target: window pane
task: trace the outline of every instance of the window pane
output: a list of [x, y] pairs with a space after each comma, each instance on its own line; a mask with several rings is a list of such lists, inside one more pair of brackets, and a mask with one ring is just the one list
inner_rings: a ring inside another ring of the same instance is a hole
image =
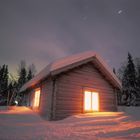
[[96, 92], [92, 92], [92, 110], [95, 111], [99, 111], [99, 102], [98, 93]]
[[40, 90], [36, 90], [35, 93], [34, 103], [34, 107], [38, 107], [39, 106], [40, 96]]
[[87, 91], [85, 91], [84, 96], [84, 108], [86, 111], [90, 111], [91, 109], [91, 92]]

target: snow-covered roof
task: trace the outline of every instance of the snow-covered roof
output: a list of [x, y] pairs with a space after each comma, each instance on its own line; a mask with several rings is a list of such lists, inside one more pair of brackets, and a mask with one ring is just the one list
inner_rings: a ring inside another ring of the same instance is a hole
[[121, 88], [121, 82], [119, 80], [116, 76], [100, 56], [96, 53], [92, 51], [88, 51], [88, 52], [81, 53], [73, 55], [59, 59], [53, 62], [48, 65], [38, 74], [35, 77], [25, 84], [24, 84], [20, 90], [21, 92], [24, 91], [29, 88], [35, 85], [41, 81], [43, 79], [50, 75], [52, 75], [53, 76], [58, 74], [69, 69], [71, 69], [75, 67], [86, 63], [91, 61], [92, 62], [94, 63], [105, 76], [106, 77], [110, 80], [113, 85], [119, 88]]

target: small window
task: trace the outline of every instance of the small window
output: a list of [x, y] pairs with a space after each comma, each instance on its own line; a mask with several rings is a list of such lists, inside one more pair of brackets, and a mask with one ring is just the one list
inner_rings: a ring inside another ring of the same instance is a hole
[[40, 99], [40, 89], [36, 89], [35, 92], [34, 103], [34, 107], [39, 107]]

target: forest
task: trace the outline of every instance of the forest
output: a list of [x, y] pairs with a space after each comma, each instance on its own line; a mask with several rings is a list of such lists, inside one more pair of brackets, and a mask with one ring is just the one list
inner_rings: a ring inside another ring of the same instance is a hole
[[34, 64], [27, 66], [25, 61], [23, 59], [18, 66], [18, 68], [16, 74], [16, 75], [11, 74], [8, 69], [8, 65], [4, 64], [1, 66], [0, 67], [0, 105], [21, 105], [22, 99], [22, 94], [19, 93], [20, 89], [23, 85], [34, 77], [36, 72], [36, 69]]

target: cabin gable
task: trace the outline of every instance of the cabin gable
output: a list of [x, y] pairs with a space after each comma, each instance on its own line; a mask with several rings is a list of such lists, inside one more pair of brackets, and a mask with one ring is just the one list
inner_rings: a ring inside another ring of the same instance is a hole
[[117, 107], [116, 98], [115, 88], [102, 74], [91, 62], [75, 68], [74, 68], [66, 72], [60, 73], [62, 74], [57, 75], [56, 82], [56, 87], [57, 89], [54, 94], [55, 97], [53, 101], [54, 103], [54, 111], [52, 119], [58, 119], [66, 117], [71, 115], [74, 114], [80, 113], [84, 113], [84, 107], [83, 109], [84, 103], [84, 91], [89, 90], [94, 91], [99, 93], [99, 110], [102, 111], [117, 111]]

